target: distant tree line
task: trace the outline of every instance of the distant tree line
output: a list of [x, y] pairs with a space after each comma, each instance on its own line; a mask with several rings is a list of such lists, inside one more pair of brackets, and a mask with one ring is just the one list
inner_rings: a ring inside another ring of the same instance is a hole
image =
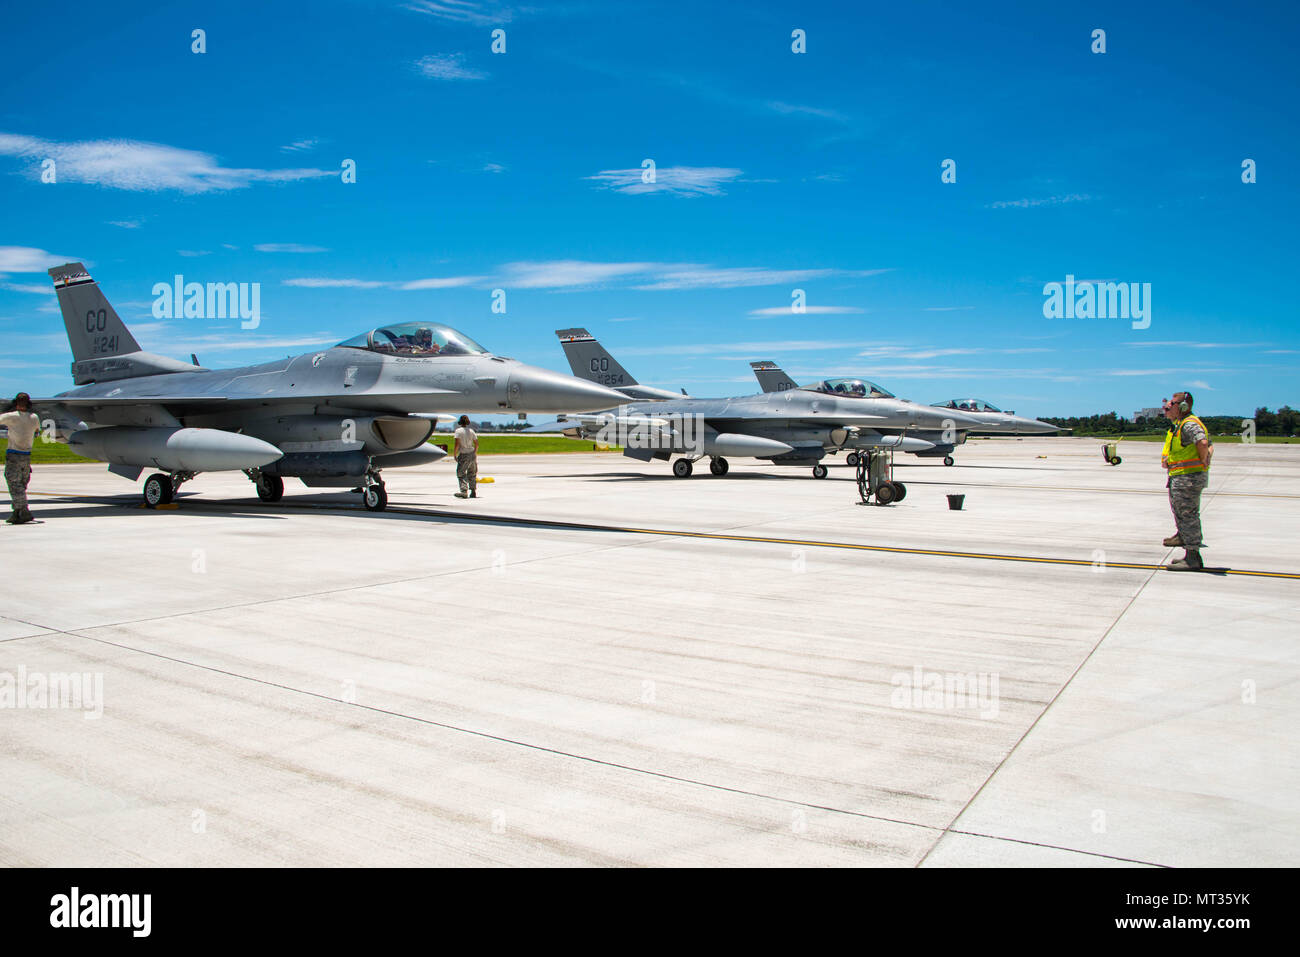
[[[1071, 430], [1078, 434], [1117, 435], [1162, 433], [1168, 429], [1168, 419], [1139, 417], [1136, 421], [1129, 421], [1112, 412], [1088, 416], [1054, 417], [1043, 416], [1042, 420]], [[1276, 413], [1263, 407], [1255, 409], [1256, 435], [1295, 436], [1300, 430], [1300, 412], [1283, 405]], [[1250, 416], [1198, 415], [1212, 435], [1240, 434], [1243, 430], [1242, 421]]]

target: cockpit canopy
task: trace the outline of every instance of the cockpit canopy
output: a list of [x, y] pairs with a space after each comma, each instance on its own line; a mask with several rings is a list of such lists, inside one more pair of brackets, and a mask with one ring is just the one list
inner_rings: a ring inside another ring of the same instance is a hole
[[359, 348], [383, 354], [416, 357], [459, 356], [487, 354], [487, 350], [468, 336], [445, 325], [427, 322], [409, 322], [376, 328], [340, 343], [339, 347]]
[[977, 399], [951, 399], [946, 401], [933, 403], [934, 406], [969, 412], [986, 412], [1000, 413], [1004, 411], [985, 401]]
[[858, 397], [865, 398], [895, 398], [894, 394], [867, 380], [855, 378], [833, 378], [803, 387], [808, 390], [823, 393], [837, 397], [850, 398]]

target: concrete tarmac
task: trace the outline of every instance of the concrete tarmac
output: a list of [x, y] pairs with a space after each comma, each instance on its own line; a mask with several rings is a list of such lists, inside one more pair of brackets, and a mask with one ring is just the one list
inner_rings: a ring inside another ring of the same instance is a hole
[[[1121, 466], [1106, 465], [1097, 438], [970, 440], [953, 466], [900, 455], [896, 472], [909, 494], [892, 507], [859, 506], [851, 469], [835, 457], [824, 481], [801, 469], [733, 459], [729, 476], [674, 479], [665, 463], [642, 464], [614, 453], [482, 457], [478, 499], [457, 500], [451, 463], [386, 473], [391, 511], [368, 514], [354, 495], [288, 484], [282, 503], [261, 504], [242, 474], [205, 474], [183, 487], [175, 509], [145, 510], [135, 486], [95, 465], [36, 465], [31, 491], [38, 525], [0, 527], [4, 587], [0, 635], [0, 863], [11, 865], [367, 865], [1294, 866], [1300, 858], [1300, 651], [1300, 445], [1218, 445], [1203, 509], [1207, 563], [1226, 572], [1181, 575], [1159, 567], [1182, 552], [1159, 544], [1173, 530], [1156, 443], [1123, 442]], [[964, 511], [948, 510], [948, 492], [966, 494]]]

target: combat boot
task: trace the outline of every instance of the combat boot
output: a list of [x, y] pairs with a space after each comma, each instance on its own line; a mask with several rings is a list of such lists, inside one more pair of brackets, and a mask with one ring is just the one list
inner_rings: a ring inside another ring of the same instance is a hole
[[1176, 532], [1175, 534], [1164, 539], [1162, 544], [1167, 547], [1174, 547], [1181, 546], [1182, 542], [1179, 533]]
[[1201, 571], [1203, 568], [1203, 563], [1199, 551], [1195, 549], [1188, 549], [1183, 558], [1175, 561], [1168, 565], [1168, 569], [1172, 571]]

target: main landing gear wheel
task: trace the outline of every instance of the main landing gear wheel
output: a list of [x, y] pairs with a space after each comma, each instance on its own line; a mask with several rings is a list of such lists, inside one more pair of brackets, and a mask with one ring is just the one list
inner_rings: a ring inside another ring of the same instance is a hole
[[261, 474], [255, 484], [258, 496], [262, 501], [270, 503], [277, 502], [282, 498], [284, 491], [284, 482], [280, 476]]
[[171, 503], [174, 492], [172, 481], [169, 475], [162, 473], [155, 473], [146, 480], [143, 489], [143, 495], [146, 506], [153, 507]]
[[725, 458], [721, 457], [716, 457], [711, 460], [710, 467], [711, 473], [716, 476], [725, 476], [729, 470], [729, 464]]
[[819, 479], [823, 479], [828, 475], [828, 468], [823, 464], [819, 463], [814, 465], [812, 471], [813, 477]]
[[904, 500], [907, 493], [906, 487], [902, 482], [891, 481], [890, 483], [893, 487], [895, 491], [895, 501], [900, 502]]
[[943, 462], [945, 466], [953, 466], [955, 459], [950, 455], [944, 456]]
[[682, 478], [691, 476], [693, 472], [693, 464], [690, 459], [680, 458], [673, 463], [673, 472], [676, 477]]
[[856, 467], [859, 463], [859, 457], [857, 452], [850, 452], [846, 457], [846, 464], [851, 467]]
[[365, 486], [362, 493], [365, 509], [372, 511], [384, 511], [387, 505], [388, 499], [385, 486], [381, 483]]
[[900, 497], [898, 494], [895, 484], [891, 482], [884, 482], [878, 486], [875, 493], [877, 505], [886, 505], [890, 504]]

